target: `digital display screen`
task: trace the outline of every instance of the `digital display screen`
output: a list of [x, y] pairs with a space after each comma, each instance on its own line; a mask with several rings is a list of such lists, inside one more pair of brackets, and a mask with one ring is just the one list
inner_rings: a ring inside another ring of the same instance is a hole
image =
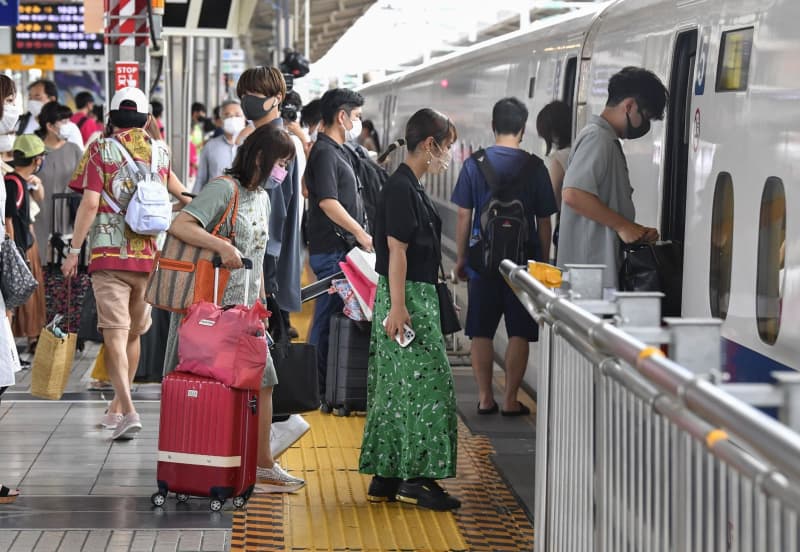
[[19, 24], [12, 31], [12, 52], [17, 53], [54, 54], [104, 54], [103, 34], [85, 34], [83, 30], [84, 18], [84, 7], [80, 4], [49, 4], [35, 3], [19, 5]]
[[723, 33], [718, 68], [716, 87], [716, 91], [743, 91], [747, 89], [749, 77], [749, 70], [754, 28], [748, 28], [730, 31]]

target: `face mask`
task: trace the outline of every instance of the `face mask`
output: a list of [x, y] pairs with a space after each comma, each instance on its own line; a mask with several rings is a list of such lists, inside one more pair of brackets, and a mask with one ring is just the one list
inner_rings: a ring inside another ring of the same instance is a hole
[[28, 104], [28, 110], [34, 117], [38, 117], [43, 107], [44, 103], [38, 100], [29, 99]]
[[0, 133], [4, 134], [13, 131], [18, 121], [20, 114], [19, 108], [13, 104], [6, 104], [3, 109], [3, 115], [0, 121]]
[[309, 133], [309, 138], [311, 142], [316, 142], [318, 137], [318, 130], [314, 130], [313, 132]]
[[345, 129], [345, 141], [352, 141], [357, 140], [361, 133], [362, 127], [362, 123], [360, 119], [356, 119], [351, 121], [353, 125], [351, 129]]
[[234, 116], [235, 117], [230, 117], [223, 120], [223, 128], [224, 132], [233, 136], [237, 135], [244, 129], [246, 125], [246, 121], [244, 117]]
[[276, 100], [271, 107], [267, 111], [262, 107], [267, 98], [250, 95], [244, 95], [242, 98], [242, 107], [245, 117], [250, 120], [253, 121], [259, 120], [267, 116], [271, 111], [277, 107], [278, 104]]
[[281, 184], [285, 179], [288, 173], [288, 171], [282, 166], [275, 164], [270, 174], [270, 178], [273, 182], [277, 184]]
[[638, 127], [634, 127], [631, 122], [630, 114], [626, 113], [627, 126], [625, 139], [637, 139], [642, 137], [648, 133], [651, 127], [649, 119], [642, 116], [637, 103], [637, 108], [642, 119], [642, 124]]
[[[452, 152], [448, 149], [444, 151], [441, 157], [437, 157], [429, 153], [430, 157], [429, 167], [427, 172], [433, 174], [438, 174], [448, 170], [452, 157]], [[437, 148], [441, 149], [437, 143]]]
[[5, 134], [0, 136], [0, 153], [12, 151], [14, 142], [15, 136], [14, 134]]
[[69, 138], [69, 133], [68, 129], [66, 129], [64, 125], [61, 125], [56, 127], [56, 133], [59, 138], [63, 140], [68, 140]]
[[43, 168], [45, 164], [45, 159], [47, 158], [41, 158], [41, 161], [36, 169], [35, 168], [34, 174], [36, 174], [40, 173]]

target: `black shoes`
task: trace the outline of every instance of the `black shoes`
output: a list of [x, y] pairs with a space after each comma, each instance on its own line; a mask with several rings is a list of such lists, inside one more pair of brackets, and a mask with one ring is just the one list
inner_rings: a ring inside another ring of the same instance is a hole
[[375, 475], [373, 477], [368, 490], [367, 497], [370, 502], [394, 502], [401, 482], [401, 478], [387, 478]]
[[461, 501], [450, 495], [432, 479], [426, 478], [415, 478], [400, 483], [396, 496], [397, 500], [433, 510], [440, 511], [444, 511], [456, 509], [461, 506]]

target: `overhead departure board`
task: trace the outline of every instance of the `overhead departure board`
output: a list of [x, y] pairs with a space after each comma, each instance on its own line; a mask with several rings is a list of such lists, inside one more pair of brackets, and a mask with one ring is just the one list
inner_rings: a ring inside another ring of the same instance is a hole
[[27, 3], [19, 7], [19, 24], [12, 31], [12, 52], [17, 53], [54, 54], [71, 54], [88, 55], [104, 53], [103, 34], [86, 34], [83, 29], [84, 17], [84, 8], [82, 4], [52, 3]]

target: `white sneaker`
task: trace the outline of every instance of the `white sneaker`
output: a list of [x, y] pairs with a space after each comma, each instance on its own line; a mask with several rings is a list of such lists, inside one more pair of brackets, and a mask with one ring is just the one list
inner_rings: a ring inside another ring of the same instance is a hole
[[129, 440], [134, 438], [135, 434], [139, 432], [142, 428], [142, 425], [138, 413], [129, 413], [125, 414], [112, 435], [112, 440]]
[[286, 421], [280, 422], [273, 422], [271, 426], [270, 441], [270, 445], [272, 457], [276, 459], [297, 441], [311, 428], [301, 415], [291, 415]]
[[267, 468], [257, 467], [256, 474], [256, 483], [255, 492], [266, 493], [288, 493], [295, 492], [301, 489], [305, 486], [305, 481], [299, 478], [294, 477], [289, 474], [275, 461], [272, 468]]
[[112, 413], [106, 412], [101, 421], [100, 424], [103, 428], [107, 429], [112, 430], [116, 429], [123, 418], [123, 414], [119, 413]]

